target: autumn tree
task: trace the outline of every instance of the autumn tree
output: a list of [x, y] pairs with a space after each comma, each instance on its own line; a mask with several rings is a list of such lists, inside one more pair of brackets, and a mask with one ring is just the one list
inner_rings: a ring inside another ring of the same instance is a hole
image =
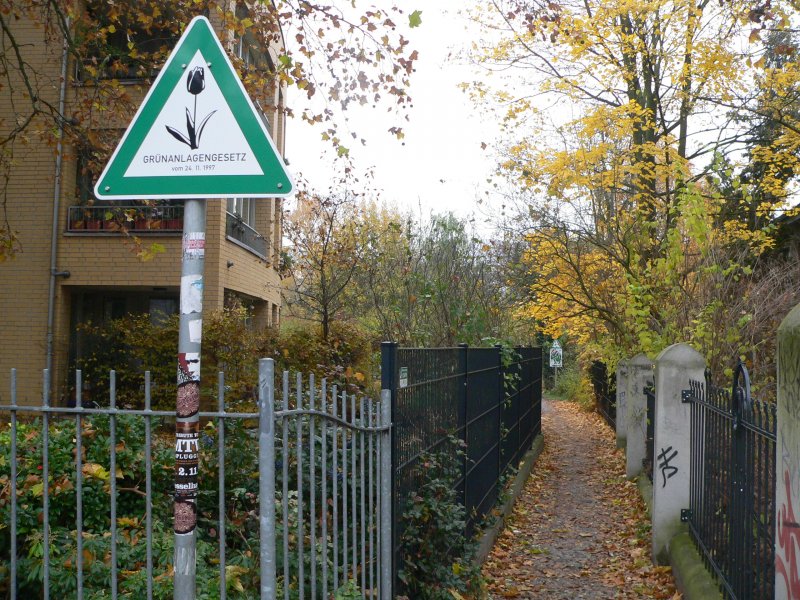
[[353, 301], [353, 278], [362, 265], [362, 251], [358, 242], [359, 235], [357, 217], [358, 208], [352, 193], [345, 189], [324, 196], [308, 191], [301, 191], [296, 196], [294, 209], [288, 214], [285, 224], [285, 234], [289, 242], [284, 267], [284, 275], [289, 278], [284, 294], [284, 302], [292, 316], [320, 323], [323, 340], [328, 341], [332, 324], [336, 320], [345, 320], [352, 314], [350, 309]]
[[[342, 113], [352, 103], [386, 103], [397, 110], [401, 120], [409, 100], [408, 87], [417, 55], [403, 35], [404, 28], [420, 24], [419, 11], [406, 14], [398, 7], [360, 9], [353, 3], [320, 3], [303, 0], [281, 0], [251, 4], [205, 0], [190, 2], [180, 1], [114, 2], [103, 0], [81, 2], [22, 0], [6, 4], [0, 12], [0, 72], [4, 78], [0, 88], [14, 115], [0, 122], [0, 260], [13, 255], [19, 248], [14, 226], [7, 218], [8, 184], [26, 144], [63, 145], [63, 152], [81, 157], [83, 174], [98, 173], [133, 114], [143, 91], [157, 73], [184, 27], [194, 15], [205, 14], [225, 32], [223, 39], [250, 95], [264, 109], [292, 113], [283, 96], [274, 94], [276, 82], [291, 87], [310, 97], [321, 94], [325, 100], [320, 111], [307, 110], [300, 116], [309, 122], [321, 124], [321, 134], [342, 149]], [[68, 94], [59, 100], [60, 77], [44, 70], [40, 61], [29, 59], [29, 48], [20, 41], [31, 28], [40, 32], [46, 46], [63, 51]], [[263, 51], [267, 47], [282, 48], [276, 60]], [[401, 122], [392, 131], [402, 136]]]
[[[768, 29], [786, 29], [789, 22], [779, 5], [654, 0], [639, 2], [541, 2], [522, 0], [497, 0], [484, 3], [473, 14], [495, 30], [500, 40], [476, 49], [475, 58], [502, 77], [502, 85], [476, 83], [471, 87], [476, 98], [494, 101], [506, 126], [500, 170], [519, 203], [515, 231], [527, 239], [530, 302], [522, 312], [535, 316], [554, 337], [568, 330], [582, 340], [586, 353], [614, 363], [618, 357], [644, 351], [653, 355], [670, 343], [692, 338], [706, 318], [711, 296], [729, 288], [713, 275], [723, 273], [728, 284], [748, 274], [754, 258], [772, 245], [769, 223], [786, 199], [786, 190], [794, 174], [792, 101], [796, 80], [793, 54], [785, 43], [773, 43], [781, 60], [762, 59]], [[742, 185], [742, 169], [747, 165], [775, 175], [775, 183], [755, 197], [754, 186]], [[754, 123], [763, 127], [759, 145], [754, 142]], [[737, 187], [740, 200], [736, 202], [728, 191]]]
[[460, 343], [482, 344], [489, 340], [529, 340], [530, 331], [515, 327], [510, 315], [514, 299], [508, 292], [502, 265], [508, 264], [503, 253], [504, 248], [499, 241], [484, 241], [474, 230], [470, 222], [450, 214], [433, 214], [423, 220], [394, 214], [391, 219], [377, 220], [378, 226], [364, 230], [370, 240], [365, 246], [364, 268], [359, 274], [360, 287], [366, 290], [367, 312], [374, 327], [383, 339], [392, 339], [404, 344], [428, 346], [450, 346]]

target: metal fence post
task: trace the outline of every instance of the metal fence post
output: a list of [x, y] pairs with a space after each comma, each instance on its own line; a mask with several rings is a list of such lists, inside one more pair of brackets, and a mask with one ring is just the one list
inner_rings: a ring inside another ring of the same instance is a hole
[[275, 600], [276, 596], [275, 520], [275, 475], [274, 398], [274, 359], [259, 359], [259, 394], [258, 398], [259, 418], [259, 495], [260, 517], [260, 540], [261, 600]]
[[[398, 554], [397, 525], [399, 514], [397, 503], [396, 480], [396, 423], [397, 381], [397, 356], [398, 344], [394, 342], [382, 342], [381, 347], [381, 380], [383, 408], [383, 425], [391, 423], [388, 443], [385, 437], [382, 443], [382, 479], [388, 467], [390, 495], [388, 499], [383, 488], [381, 513], [382, 525], [382, 552], [386, 543], [390, 544], [391, 570], [388, 583], [384, 580], [381, 587], [381, 592], [384, 596], [381, 600], [394, 598], [394, 586], [397, 578], [398, 562]], [[388, 567], [385, 563], [382, 567], [382, 573]], [[387, 536], [386, 522], [390, 524]], [[387, 560], [384, 554], [383, 560]]]
[[[394, 569], [393, 565], [394, 547], [393, 535], [394, 527], [394, 521], [392, 513], [394, 472], [392, 466], [392, 436], [391, 429], [380, 432], [381, 457], [380, 474], [380, 550], [380, 600], [393, 600]], [[384, 388], [381, 392], [381, 408], [380, 427], [391, 425], [392, 399], [392, 391]]]
[[10, 513], [11, 517], [10, 530], [10, 600], [17, 600], [17, 413], [16, 409], [17, 401], [17, 384], [16, 369], [12, 368], [10, 377], [11, 411], [10, 433], [11, 437], [10, 444], [10, 500], [11, 504]]
[[462, 473], [462, 484], [461, 488], [462, 500], [462, 505], [467, 507], [468, 469], [468, 458], [467, 454], [468, 434], [468, 414], [467, 406], [469, 394], [469, 346], [465, 342], [458, 345], [460, 349], [459, 356], [459, 369], [462, 374], [463, 379], [462, 384], [462, 392], [459, 396], [458, 413], [458, 432], [463, 445], [463, 454], [461, 467]]
[[[497, 352], [498, 378], [498, 387], [497, 408], [498, 412], [497, 443], [498, 447], [497, 452], [498, 456], [497, 461], [497, 481], [503, 471], [503, 422], [505, 398], [504, 373], [502, 355], [502, 346], [496, 343], [495, 348]], [[517, 413], [517, 422], [518, 442], [520, 437], [519, 426], [519, 416]]]

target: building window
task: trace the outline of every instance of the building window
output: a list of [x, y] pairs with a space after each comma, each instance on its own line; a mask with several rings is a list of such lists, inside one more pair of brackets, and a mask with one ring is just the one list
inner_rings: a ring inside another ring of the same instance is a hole
[[81, 80], [104, 79], [137, 80], [155, 75], [167, 54], [175, 45], [180, 35], [180, 24], [188, 21], [192, 16], [177, 3], [110, 3], [103, 0], [88, 0], [86, 4], [89, 25], [82, 33], [85, 41], [84, 56], [78, 66], [77, 78]]
[[255, 215], [256, 201], [252, 198], [229, 198], [227, 201], [227, 212], [237, 217], [243, 222], [252, 228], [255, 228]]
[[151, 323], [156, 326], [161, 326], [165, 324], [170, 316], [177, 314], [178, 310], [178, 301], [173, 298], [150, 298], [149, 303], [149, 313]]

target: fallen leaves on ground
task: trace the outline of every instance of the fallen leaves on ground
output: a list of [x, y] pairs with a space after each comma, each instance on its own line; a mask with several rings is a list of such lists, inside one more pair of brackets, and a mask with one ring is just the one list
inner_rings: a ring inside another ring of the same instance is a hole
[[507, 524], [483, 568], [491, 598], [603, 599], [608, 598], [650, 598], [680, 600], [681, 596], [676, 590], [670, 567], [653, 565], [650, 554], [650, 523], [636, 484], [626, 480], [624, 452], [615, 448], [615, 435], [596, 414], [584, 412], [572, 402], [546, 402], [543, 418], [545, 446]]

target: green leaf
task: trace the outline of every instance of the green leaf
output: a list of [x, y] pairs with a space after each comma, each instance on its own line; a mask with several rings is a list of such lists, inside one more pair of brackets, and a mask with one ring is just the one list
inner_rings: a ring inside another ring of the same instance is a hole
[[421, 11], [417, 10], [409, 14], [409, 27], [414, 28], [420, 26], [422, 22], [421, 15]]

